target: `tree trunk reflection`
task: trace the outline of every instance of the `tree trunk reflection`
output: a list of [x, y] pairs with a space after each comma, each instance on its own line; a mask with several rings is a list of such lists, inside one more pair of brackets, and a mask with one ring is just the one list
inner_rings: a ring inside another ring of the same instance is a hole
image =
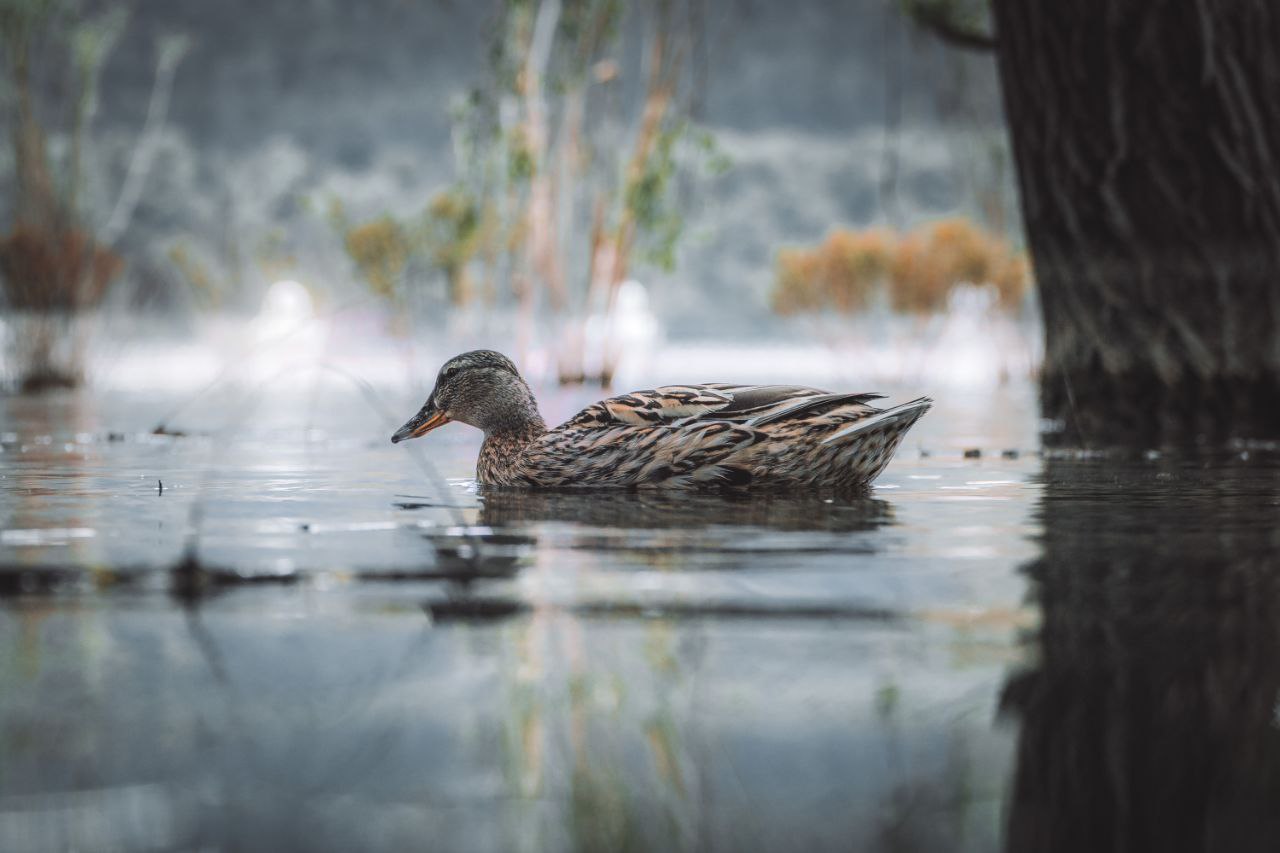
[[1049, 461], [1043, 506], [1044, 556], [1026, 568], [1043, 613], [1036, 665], [1007, 682], [1001, 706], [1021, 723], [1007, 830], [1009, 851], [1280, 850], [1280, 735], [1277, 731], [1277, 692], [1280, 687], [1280, 568], [1277, 564], [1276, 475], [1240, 465], [1192, 475], [1190, 468], [1158, 472], [1133, 494], [1116, 495], [1114, 504], [1080, 499], [1108, 482], [1089, 482], [1077, 463]]

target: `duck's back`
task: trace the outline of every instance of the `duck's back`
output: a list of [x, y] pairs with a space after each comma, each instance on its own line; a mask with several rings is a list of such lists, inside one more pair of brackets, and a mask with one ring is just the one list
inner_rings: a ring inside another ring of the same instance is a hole
[[621, 395], [593, 404], [568, 421], [527, 444], [504, 470], [494, 470], [484, 481], [547, 487], [594, 486], [677, 488], [712, 488], [721, 487], [850, 489], [865, 486], [884, 469], [908, 429], [931, 405], [925, 398], [883, 411], [869, 404], [882, 395], [833, 393], [803, 386], [760, 386], [706, 384], [664, 387]]

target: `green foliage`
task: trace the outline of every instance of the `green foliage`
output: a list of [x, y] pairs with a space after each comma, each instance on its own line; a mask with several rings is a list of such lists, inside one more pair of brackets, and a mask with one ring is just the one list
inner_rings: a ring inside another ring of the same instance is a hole
[[470, 296], [468, 284], [467, 267], [480, 249], [490, 230], [476, 200], [463, 190], [457, 188], [438, 193], [431, 201], [424, 215], [421, 245], [432, 266], [445, 274], [453, 304], [464, 304]]
[[391, 216], [382, 216], [377, 219], [348, 229], [345, 234], [344, 245], [348, 255], [355, 264], [359, 274], [376, 294], [390, 299], [396, 296], [398, 282], [408, 263], [412, 246], [400, 225]]
[[627, 186], [625, 203], [636, 224], [639, 236], [640, 260], [668, 273], [674, 270], [676, 263], [676, 251], [685, 231], [685, 218], [676, 185], [681, 174], [696, 177], [718, 177], [731, 167], [731, 160], [719, 148], [714, 136], [711, 132], [684, 119], [678, 119], [660, 132], [653, 153], [647, 161], [643, 172]]
[[83, 22], [74, 28], [71, 35], [71, 50], [74, 66], [81, 75], [96, 75], [97, 70], [123, 33], [128, 17], [127, 9], [116, 7], [108, 10], [95, 19]]
[[180, 280], [188, 286], [196, 302], [205, 307], [213, 307], [220, 303], [228, 287], [210, 271], [210, 265], [189, 245], [184, 241], [179, 241], [169, 249], [168, 258]]
[[[711, 133], [687, 120], [688, 99], [680, 97], [678, 67], [688, 48], [678, 41], [688, 35], [671, 23], [666, 4], [639, 7], [650, 42], [642, 51], [652, 65], [623, 69], [618, 34], [626, 8], [622, 0], [561, 0], [558, 17], [542, 0], [504, 0], [496, 17], [489, 49], [489, 80], [451, 105], [456, 183], [432, 199], [418, 220], [399, 224], [409, 265], [441, 272], [455, 304], [470, 298], [469, 273], [482, 266], [487, 280], [514, 273], [545, 288], [556, 300], [579, 299], [602, 283], [587, 278], [625, 275], [635, 260], [670, 271], [685, 230], [681, 193], [690, 177], [720, 174], [730, 166]], [[380, 293], [385, 291], [387, 267], [378, 258], [384, 249], [397, 258], [401, 249], [384, 220], [376, 230], [356, 232], [338, 208], [329, 218], [344, 239], [358, 272]], [[616, 87], [629, 72], [644, 82], [636, 118], [618, 115], [623, 102]]]
[[491, 213], [480, 207], [479, 202], [464, 189], [457, 187], [436, 194], [420, 216], [407, 223], [385, 214], [366, 222], [351, 224], [339, 200], [331, 201], [328, 212], [329, 223], [342, 236], [345, 249], [359, 276], [375, 294], [393, 300], [401, 296], [401, 283], [412, 266], [443, 273], [453, 304], [464, 304], [470, 297], [468, 267], [481, 251], [489, 248], [495, 233]]
[[[579, 210], [604, 202], [604, 229], [620, 252], [622, 269], [631, 258], [668, 270], [674, 267], [677, 247], [685, 229], [678, 196], [681, 175], [721, 174], [730, 166], [710, 132], [689, 122], [674, 91], [664, 91], [659, 99], [663, 111], [649, 142], [642, 131], [637, 137], [618, 136], [615, 95], [609, 92], [627, 72], [619, 64], [618, 34], [626, 7], [622, 0], [563, 0], [541, 90], [546, 102], [536, 107], [525, 100], [529, 95], [530, 51], [541, 3], [528, 0], [506, 0], [496, 24], [490, 59], [493, 82], [474, 91], [455, 111], [455, 151], [462, 185], [475, 195], [479, 207], [493, 211], [494, 226], [506, 235], [495, 242], [518, 254], [531, 233], [523, 219], [532, 213], [522, 207], [535, 180], [555, 181], [555, 205], [578, 198]], [[544, 147], [537, 150], [530, 142], [528, 124], [536, 118], [525, 110], [535, 109], [548, 126], [543, 129]], [[668, 22], [656, 20], [652, 38], [671, 41], [675, 38]], [[680, 52], [674, 44], [663, 42], [667, 64]], [[565, 118], [576, 109], [577, 123]], [[661, 87], [676, 85], [664, 76]], [[573, 156], [561, 158], [566, 145]], [[654, 74], [653, 68], [633, 72]]]
[[641, 236], [641, 259], [669, 273], [675, 267], [675, 249], [683, 229], [684, 219], [675, 203], [670, 188], [677, 165], [672, 151], [686, 127], [680, 125], [666, 129], [659, 134], [654, 153], [644, 165], [644, 169], [638, 177], [627, 186], [625, 203]]
[[515, 128], [510, 132], [507, 144], [508, 170], [508, 181], [512, 184], [525, 184], [533, 178], [537, 170], [537, 166], [523, 129]]
[[690, 129], [689, 135], [694, 149], [702, 159], [704, 169], [707, 175], [714, 177], [718, 177], [724, 174], [732, 168], [732, 158], [721, 149], [713, 133], [703, 128]]

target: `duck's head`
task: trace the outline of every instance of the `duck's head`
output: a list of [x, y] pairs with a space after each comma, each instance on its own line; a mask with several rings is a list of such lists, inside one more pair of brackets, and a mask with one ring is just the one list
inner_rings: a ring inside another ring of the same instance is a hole
[[434, 388], [420, 411], [391, 436], [394, 443], [421, 436], [451, 421], [465, 423], [489, 433], [508, 431], [521, 432], [544, 428], [531, 392], [514, 365], [506, 356], [492, 350], [476, 350], [456, 356], [445, 363], [438, 374]]

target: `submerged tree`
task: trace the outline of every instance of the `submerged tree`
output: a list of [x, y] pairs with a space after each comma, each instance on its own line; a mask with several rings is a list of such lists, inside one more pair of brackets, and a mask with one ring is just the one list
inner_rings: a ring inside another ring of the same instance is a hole
[[1046, 340], [1042, 385], [1043, 412], [1062, 426], [1056, 439], [1073, 443], [1152, 443], [1280, 434], [1280, 204], [1280, 116], [1272, 102], [1280, 77], [1280, 15], [1267, 0], [1157, 4], [1136, 1], [1052, 3], [994, 0], [995, 38], [976, 30], [972, 5], [952, 0], [904, 0], [916, 20], [961, 47], [996, 47], [1027, 235], [1043, 310]]
[[491, 301], [506, 282], [518, 309], [517, 350], [532, 344], [533, 319], [540, 312], [548, 317], [561, 382], [610, 381], [616, 356], [605, 337], [602, 349], [589, 358], [585, 345], [588, 317], [611, 323], [619, 288], [641, 263], [670, 270], [684, 223], [677, 196], [682, 179], [696, 171], [724, 166], [710, 136], [693, 123], [693, 58], [701, 32], [701, 0], [628, 5], [618, 0], [511, 0], [502, 4], [493, 29], [489, 80], [471, 93], [455, 114], [456, 185], [433, 199], [419, 222], [402, 224], [418, 255], [446, 278], [452, 303], [459, 305], [478, 295]]
[[[492, 54], [494, 76], [489, 85], [477, 90], [463, 119], [459, 153], [466, 184], [505, 227], [508, 269], [526, 330], [540, 296], [559, 329], [558, 372], [562, 383], [594, 379], [608, 385], [616, 357], [606, 336], [593, 368], [585, 364], [585, 325], [588, 314], [611, 320], [619, 286], [643, 260], [670, 269], [683, 223], [675, 198], [680, 143], [701, 143], [705, 152], [708, 138], [693, 131], [689, 65], [700, 34], [699, 2], [637, 4], [629, 11], [620, 0], [545, 0], [505, 3]], [[626, 62], [624, 33], [640, 38], [634, 61]]]
[[[100, 69], [124, 29], [125, 15], [118, 7], [92, 14], [74, 0], [0, 0], [0, 41], [10, 117], [15, 192], [12, 200], [12, 230], [0, 237], [0, 290], [5, 306], [19, 318], [15, 353], [21, 387], [30, 390], [78, 384], [82, 373], [80, 341], [75, 328], [76, 319], [99, 304], [125, 264], [111, 247], [125, 230], [137, 204], [149, 165], [154, 136], [166, 107], [171, 79], [186, 46], [182, 38], [169, 38], [160, 44], [156, 79], [141, 140], [135, 150], [117, 200], [98, 225], [94, 225], [83, 194], [87, 134], [97, 108]], [[73, 90], [65, 157], [57, 163], [43, 122], [52, 105], [41, 103], [37, 58], [54, 71], [69, 72]]]

